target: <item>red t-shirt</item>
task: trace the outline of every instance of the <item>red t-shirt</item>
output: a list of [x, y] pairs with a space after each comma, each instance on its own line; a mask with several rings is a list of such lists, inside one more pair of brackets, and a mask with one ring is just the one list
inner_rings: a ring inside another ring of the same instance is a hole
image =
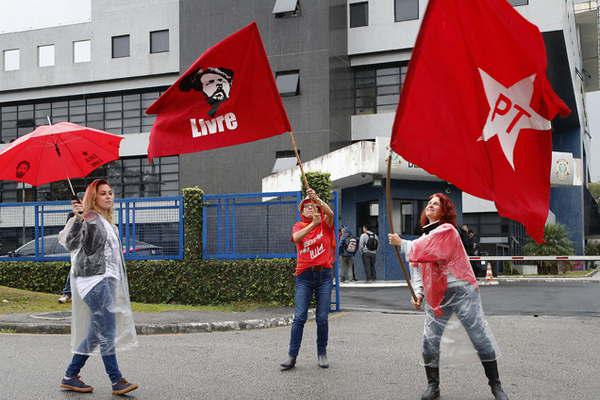
[[[304, 272], [307, 268], [315, 266], [321, 266], [325, 268], [332, 268], [335, 257], [335, 251], [336, 245], [334, 227], [330, 226], [323, 220], [320, 225], [312, 229], [306, 236], [296, 243], [297, 253], [297, 262], [295, 274], [297, 276]], [[295, 223], [292, 229], [292, 235], [310, 224], [310, 222], [302, 222], [300, 221]]]

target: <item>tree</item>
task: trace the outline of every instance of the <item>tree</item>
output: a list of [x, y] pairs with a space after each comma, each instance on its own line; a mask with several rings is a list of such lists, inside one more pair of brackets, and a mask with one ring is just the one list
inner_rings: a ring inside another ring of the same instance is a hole
[[[310, 187], [315, 190], [318, 196], [324, 201], [328, 203], [331, 201], [332, 182], [329, 173], [320, 172], [306, 172], [306, 178]], [[306, 189], [303, 181], [301, 178], [302, 186], [302, 192], [303, 196], [306, 196]]]
[[594, 182], [588, 184], [588, 188], [593, 197], [598, 204], [600, 204], [600, 182]]
[[[574, 244], [568, 237], [566, 226], [559, 224], [547, 224], [544, 229], [544, 238], [545, 242], [541, 244], [537, 243], [530, 238], [527, 239], [527, 242], [523, 248], [523, 254], [530, 256], [546, 256], [569, 255], [574, 254]], [[555, 261], [543, 261], [538, 262], [539, 272], [544, 274], [555, 274], [559, 273], [559, 262]]]

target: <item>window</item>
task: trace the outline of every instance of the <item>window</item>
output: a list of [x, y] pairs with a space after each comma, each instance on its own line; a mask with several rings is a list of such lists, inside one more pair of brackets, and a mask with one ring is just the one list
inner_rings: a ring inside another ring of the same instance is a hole
[[22, 135], [30, 132], [37, 126], [48, 124], [47, 117], [51, 118], [52, 123], [68, 121], [107, 131], [118, 134], [149, 132], [155, 120], [155, 116], [144, 115], [144, 110], [157, 99], [166, 87], [124, 91], [101, 94], [80, 95], [33, 102], [14, 103], [7, 105], [0, 104], [0, 142], [7, 143]]
[[354, 3], [350, 4], [350, 28], [360, 27], [364, 26], [368, 26], [368, 2], [362, 2], [358, 3]]
[[282, 71], [276, 73], [276, 82], [279, 92], [283, 96], [294, 96], [299, 94], [299, 70], [293, 71]]
[[395, 21], [397, 22], [418, 19], [419, 17], [419, 0], [394, 0], [395, 14]]
[[300, 15], [300, 6], [298, 0], [276, 0], [272, 13], [274, 14], [276, 18], [291, 17], [295, 17]]
[[9, 71], [18, 70], [20, 67], [20, 49], [13, 49], [11, 50], [6, 50], [2, 53], [4, 53], [4, 71]]
[[80, 41], [73, 41], [73, 62], [78, 63], [91, 62], [91, 40], [84, 40]]
[[116, 58], [129, 57], [130, 55], [130, 35], [123, 35], [119, 36], [112, 36], [112, 58]]
[[401, 64], [390, 64], [354, 70], [354, 86], [355, 114], [365, 114], [385, 112], [391, 112], [395, 110], [397, 106], [402, 85], [403, 85], [407, 74], [408, 64], [405, 63]]
[[150, 53], [154, 53], [167, 52], [169, 51], [169, 30], [162, 30], [150, 32]]
[[54, 45], [46, 45], [42, 46], [38, 46], [38, 66], [42, 67], [55, 66], [55, 49]]
[[509, 0], [509, 3], [514, 6], [517, 6], [528, 5], [528, 0]]

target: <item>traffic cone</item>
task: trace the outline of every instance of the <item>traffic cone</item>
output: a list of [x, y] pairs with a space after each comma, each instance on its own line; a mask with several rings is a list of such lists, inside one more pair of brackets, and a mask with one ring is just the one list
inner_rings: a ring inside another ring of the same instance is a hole
[[490, 262], [487, 263], [487, 268], [485, 280], [488, 281], [493, 281], [494, 279], [493, 274], [492, 267]]
[[487, 265], [487, 269], [485, 279], [484, 281], [479, 284], [488, 285], [497, 285], [498, 283], [499, 282], [495, 280], [493, 276], [492, 267], [490, 262], [488, 262]]

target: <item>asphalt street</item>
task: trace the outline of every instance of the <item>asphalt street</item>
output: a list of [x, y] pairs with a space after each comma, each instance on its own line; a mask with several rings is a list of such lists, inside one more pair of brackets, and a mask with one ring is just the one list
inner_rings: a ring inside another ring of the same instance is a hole
[[[419, 346], [423, 320], [421, 315], [368, 312], [342, 312], [334, 315], [330, 322], [330, 338], [329, 355], [331, 368], [323, 370], [316, 365], [315, 322], [307, 322], [304, 344], [295, 370], [280, 373], [278, 364], [285, 359], [290, 327], [255, 330], [176, 335], [141, 336], [139, 349], [119, 354], [119, 363], [126, 378], [142, 386], [131, 399], [390, 399], [418, 399], [426, 380], [419, 362]], [[540, 399], [599, 400], [600, 384], [597, 375], [600, 365], [599, 339], [600, 318], [585, 316], [565, 317], [500, 315], [487, 318], [503, 353], [499, 361], [502, 382], [511, 399], [526, 400]], [[82, 372], [82, 378], [97, 389], [93, 394], [81, 395], [60, 392], [58, 385], [70, 356], [69, 336], [0, 334], [0, 400], [111, 399], [110, 388], [100, 360], [92, 357]], [[477, 400], [492, 399], [481, 366], [472, 354], [454, 358], [442, 357], [442, 400]], [[454, 347], [470, 348], [461, 330], [450, 329], [446, 335], [455, 342]]]
[[[517, 282], [509, 283], [503, 282], [496, 286], [481, 286], [480, 290], [484, 310], [487, 315], [532, 315], [563, 316], [600, 316], [600, 284], [596, 282], [554, 282], [550, 284], [542, 282]], [[341, 308], [386, 310], [390, 312], [414, 310], [410, 302], [410, 295], [407, 287], [361, 288], [352, 288], [346, 287], [341, 290]]]

